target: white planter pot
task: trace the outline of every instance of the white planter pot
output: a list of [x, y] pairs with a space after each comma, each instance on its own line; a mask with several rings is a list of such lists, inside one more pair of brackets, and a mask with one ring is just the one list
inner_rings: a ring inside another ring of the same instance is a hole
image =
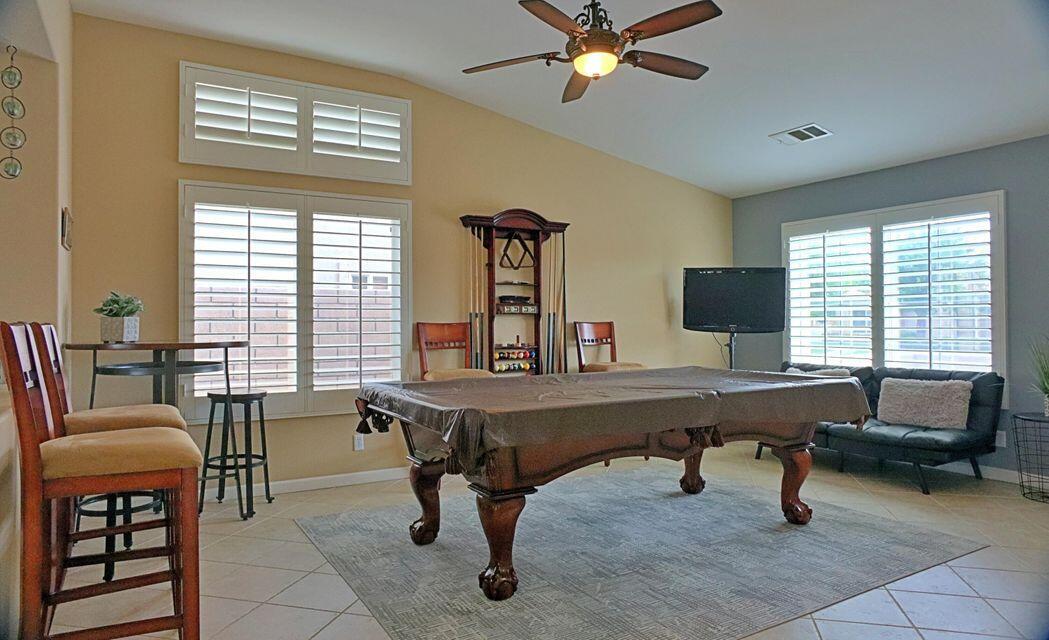
[[1044, 398], [1044, 415], [1049, 418], [1049, 395], [1045, 395]]
[[101, 316], [100, 320], [101, 338], [102, 342], [136, 342], [139, 338], [139, 317], [135, 316], [127, 317], [111, 317]]

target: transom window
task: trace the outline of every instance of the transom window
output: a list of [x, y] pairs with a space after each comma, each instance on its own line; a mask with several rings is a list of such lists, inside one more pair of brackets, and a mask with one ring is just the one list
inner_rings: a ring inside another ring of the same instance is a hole
[[184, 62], [181, 66], [180, 162], [195, 163], [411, 185], [411, 101]]
[[[231, 386], [269, 391], [268, 412], [276, 416], [353, 411], [353, 394], [364, 382], [404, 380], [407, 315], [408, 251], [402, 251], [410, 230], [409, 206], [407, 202], [287, 191], [182, 183], [182, 337], [200, 340], [250, 340], [250, 348], [231, 350]], [[224, 374], [216, 373], [184, 378], [184, 399], [194, 418], [203, 415], [203, 398], [210, 391], [225, 389]], [[219, 360], [221, 352], [197, 352], [196, 359]]]
[[784, 261], [789, 273], [789, 321], [785, 349], [790, 361], [845, 366], [870, 365], [948, 370], [1005, 371], [1006, 335], [1004, 216], [1003, 192], [972, 196], [783, 225]]

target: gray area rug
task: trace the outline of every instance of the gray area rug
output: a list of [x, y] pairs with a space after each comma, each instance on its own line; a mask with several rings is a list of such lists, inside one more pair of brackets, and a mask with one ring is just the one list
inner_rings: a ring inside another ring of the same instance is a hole
[[407, 527], [420, 513], [416, 504], [362, 510], [298, 520], [300, 526], [395, 640], [611, 640], [735, 640], [981, 548], [981, 544], [839, 507], [813, 502], [814, 518], [808, 526], [792, 526], [782, 519], [776, 493], [732, 485], [729, 479], [711, 482], [700, 496], [685, 495], [677, 487], [680, 471], [654, 465], [640, 470], [557, 480], [530, 497], [518, 524], [513, 560], [521, 582], [516, 596], [504, 602], [489, 602], [478, 588], [477, 575], [488, 562], [487, 546], [471, 494], [443, 497], [441, 533], [433, 545], [418, 547], [409, 540]]

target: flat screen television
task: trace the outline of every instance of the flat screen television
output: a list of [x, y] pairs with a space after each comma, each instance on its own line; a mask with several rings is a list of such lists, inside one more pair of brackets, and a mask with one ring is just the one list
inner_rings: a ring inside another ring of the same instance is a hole
[[785, 312], [785, 269], [777, 267], [739, 268], [684, 268], [684, 302], [683, 325], [685, 329], [707, 332], [762, 333], [780, 332], [784, 330]]

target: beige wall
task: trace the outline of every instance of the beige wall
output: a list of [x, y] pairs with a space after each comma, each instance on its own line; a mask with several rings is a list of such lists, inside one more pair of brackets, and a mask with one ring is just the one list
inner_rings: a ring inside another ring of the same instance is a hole
[[[73, 265], [73, 334], [77, 340], [97, 339], [97, 321], [89, 310], [110, 288], [140, 295], [148, 307], [142, 318], [144, 338], [170, 338], [178, 332], [178, 179], [193, 179], [411, 199], [413, 203], [413, 319], [451, 322], [465, 315], [465, 234], [457, 218], [464, 213], [490, 214], [508, 207], [528, 207], [549, 218], [571, 222], [567, 237], [570, 319], [615, 319], [622, 358], [657, 365], [720, 362], [709, 338], [680, 330], [681, 267], [688, 265], [732, 264], [730, 200], [398, 78], [284, 54], [76, 15], [75, 26], [74, 127], [74, 194], [77, 205], [77, 243]], [[178, 162], [178, 100], [180, 59], [413, 100], [414, 184], [409, 187], [184, 164]], [[404, 453], [393, 435], [369, 437], [366, 451], [352, 452], [353, 415], [273, 421], [269, 433], [273, 471], [277, 480], [401, 466]], [[147, 382], [103, 378], [100, 389], [101, 404], [148, 397]], [[85, 406], [88, 357], [73, 356], [77, 375], [76, 404]]]

